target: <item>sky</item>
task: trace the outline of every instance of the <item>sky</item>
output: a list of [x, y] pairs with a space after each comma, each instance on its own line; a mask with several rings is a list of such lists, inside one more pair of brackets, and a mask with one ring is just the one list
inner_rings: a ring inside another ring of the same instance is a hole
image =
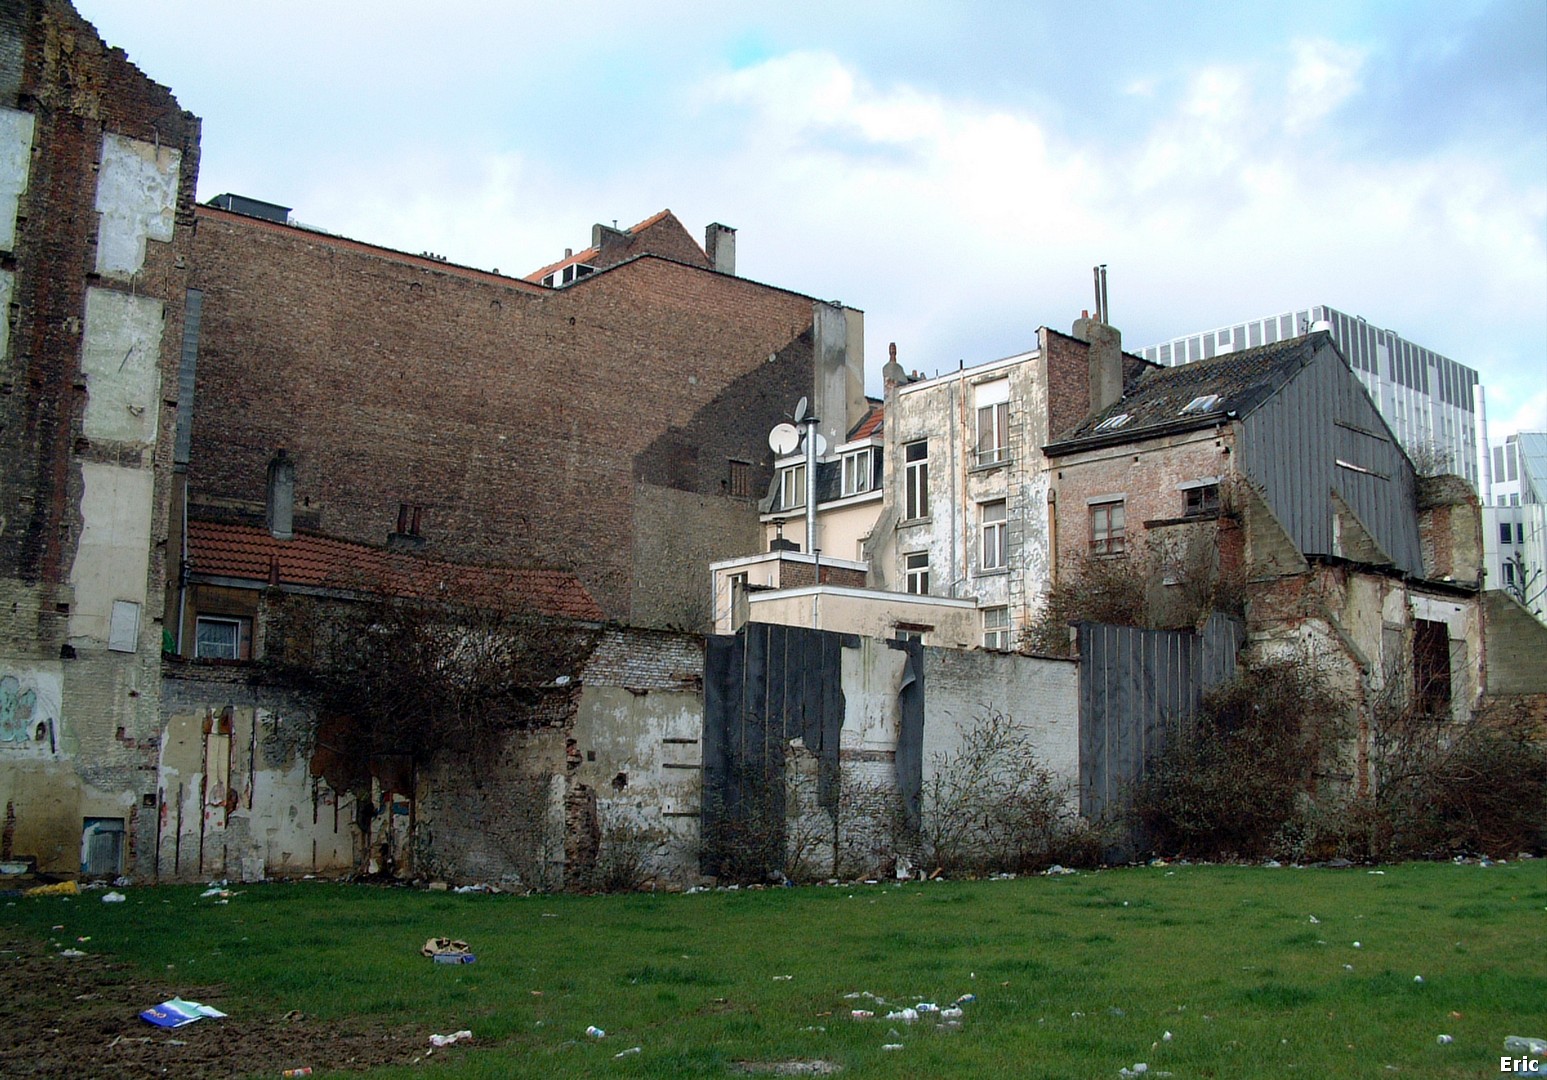
[[1477, 369], [1486, 388], [1489, 437], [1547, 428], [1547, 5], [1538, 0], [1302, 0], [1296, 3], [1022, 2], [652, 3], [347, 0], [76, 0], [81, 15], [203, 120], [199, 199], [232, 192], [293, 207], [293, 219], [356, 239], [520, 276], [588, 244], [594, 221], [626, 227], [668, 207], [698, 239], [711, 221], [736, 227], [738, 274], [864, 310], [870, 392], [892, 341], [904, 366], [927, 375], [1024, 351], [1041, 324], [1065, 331], [1093, 303], [1092, 265], [1108, 265], [1111, 318], [1131, 351], [1176, 336], [1321, 303], [1358, 316]]

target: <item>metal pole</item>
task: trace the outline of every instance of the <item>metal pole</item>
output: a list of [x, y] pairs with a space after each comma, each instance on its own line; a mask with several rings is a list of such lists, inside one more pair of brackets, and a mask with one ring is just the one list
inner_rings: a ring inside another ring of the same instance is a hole
[[805, 486], [806, 490], [806, 553], [814, 553], [816, 549], [816, 482], [817, 452], [816, 447], [818, 418], [814, 415], [808, 415], [804, 421], [806, 428], [805, 436], [806, 466]]

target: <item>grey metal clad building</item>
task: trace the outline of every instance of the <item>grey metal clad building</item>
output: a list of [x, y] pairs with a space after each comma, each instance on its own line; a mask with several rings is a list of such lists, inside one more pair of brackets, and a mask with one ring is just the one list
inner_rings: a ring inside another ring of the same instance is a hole
[[1406, 451], [1421, 464], [1438, 452], [1446, 469], [1465, 477], [1487, 502], [1490, 486], [1486, 453], [1486, 423], [1482, 387], [1476, 370], [1408, 341], [1391, 331], [1324, 305], [1319, 305], [1183, 336], [1137, 351], [1146, 359], [1172, 366], [1300, 336], [1324, 321], [1330, 328], [1331, 336]]

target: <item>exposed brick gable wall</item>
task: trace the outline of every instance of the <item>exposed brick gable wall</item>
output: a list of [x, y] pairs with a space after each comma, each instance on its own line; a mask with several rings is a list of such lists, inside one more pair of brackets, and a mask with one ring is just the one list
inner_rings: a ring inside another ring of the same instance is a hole
[[[118, 48], [109, 49], [68, 4], [50, 0], [5, 4], [0, 33], [21, 38], [21, 64], [14, 85], [0, 85], [0, 105], [32, 113], [35, 125], [27, 188], [18, 205], [15, 251], [0, 258], [15, 273], [13, 329], [0, 380], [11, 391], [0, 397], [0, 501], [11, 521], [0, 537], [0, 574], [31, 582], [59, 583], [67, 572], [78, 540], [79, 457], [114, 459], [111, 448], [92, 448], [79, 437], [85, 398], [80, 372], [80, 338], [87, 286], [113, 287], [110, 282], [87, 279], [95, 264], [97, 170], [105, 131], [179, 149], [182, 156], [176, 232], [171, 244], [150, 243], [136, 292], [169, 300], [163, 339], [163, 381], [173, 359], [181, 325], [182, 270], [199, 158], [199, 120], [180, 108], [170, 91], [146, 78]], [[171, 422], [167, 422], [162, 433], [170, 446]]]
[[251, 519], [261, 512], [266, 462], [283, 445], [296, 463], [296, 524], [338, 536], [379, 544], [395, 528], [399, 503], [420, 505], [425, 554], [475, 561], [553, 565], [574, 569], [611, 618], [628, 615], [634, 571], [634, 480], [719, 497], [731, 456], [756, 463], [765, 484], [771, 468], [765, 433], [811, 384], [810, 298], [651, 256], [634, 259], [565, 289], [533, 294], [530, 287], [441, 270], [308, 232], [201, 211], [194, 284], [206, 290], [190, 473], [196, 510]]

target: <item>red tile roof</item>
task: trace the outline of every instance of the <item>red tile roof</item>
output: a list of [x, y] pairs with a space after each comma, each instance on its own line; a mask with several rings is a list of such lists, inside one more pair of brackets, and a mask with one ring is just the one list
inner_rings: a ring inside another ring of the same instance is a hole
[[519, 604], [550, 616], [596, 621], [603, 618], [601, 609], [575, 576], [564, 571], [483, 567], [437, 560], [318, 535], [297, 533], [292, 540], [278, 540], [260, 526], [200, 521], [188, 522], [189, 561], [194, 575], [237, 579], [272, 585], [297, 585], [403, 596], [426, 597], [447, 594], [462, 600], [486, 597], [493, 601]]
[[853, 441], [880, 435], [883, 429], [884, 415], [884, 405], [879, 403], [872, 403], [870, 410], [854, 429], [848, 434], [848, 440]]
[[[600, 249], [592, 246], [574, 253], [524, 276], [522, 280], [539, 284], [544, 277], [562, 269], [567, 266], [592, 263], [600, 253]], [[627, 236], [634, 237], [670, 216], [672, 211], [664, 209], [623, 231]]]

